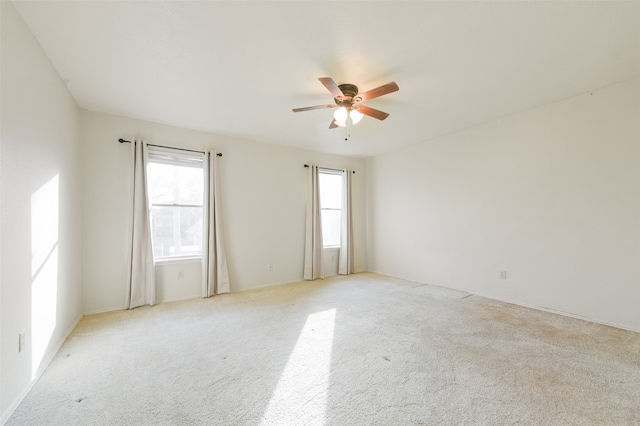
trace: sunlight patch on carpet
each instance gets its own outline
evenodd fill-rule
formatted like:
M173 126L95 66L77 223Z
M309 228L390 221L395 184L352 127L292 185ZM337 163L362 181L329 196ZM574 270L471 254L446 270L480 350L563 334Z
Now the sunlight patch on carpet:
M336 309L332 309L309 315L266 409L262 419L261 425L282 424L323 424L325 419L330 373L334 328Z

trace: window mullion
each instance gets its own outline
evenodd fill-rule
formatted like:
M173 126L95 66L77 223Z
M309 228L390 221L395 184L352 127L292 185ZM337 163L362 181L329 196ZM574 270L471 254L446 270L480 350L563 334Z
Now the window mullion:
M153 202L152 207L190 207L201 208L204 206L200 204L188 204L168 203L154 203Z

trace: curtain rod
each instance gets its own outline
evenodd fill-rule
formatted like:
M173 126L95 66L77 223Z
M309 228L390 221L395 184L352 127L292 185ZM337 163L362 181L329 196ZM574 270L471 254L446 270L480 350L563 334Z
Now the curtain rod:
M343 169L339 169L323 167L319 167L322 169L332 170L337 171L343 171ZM308 164L304 164L304 167L307 168L310 166ZM352 170L352 174L354 174L357 172L353 171Z
M191 152L204 153L203 151L195 150L180 148L171 147L159 145L151 144L146 144L149 146L164 148L168 148L178 150L186 151ZM131 143L131 141L125 140L121 138L118 141L121 143ZM215 154L219 157L223 157L222 153Z

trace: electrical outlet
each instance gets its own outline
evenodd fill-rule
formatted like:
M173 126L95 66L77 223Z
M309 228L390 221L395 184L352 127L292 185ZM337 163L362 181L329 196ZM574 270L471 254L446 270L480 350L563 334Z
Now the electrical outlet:
M179 270L178 273L178 279L182 279L184 278L184 274L183 270Z
M500 279L505 280L507 279L507 272L506 270L502 270L501 272L500 270Z
M19 333L18 340L18 352L22 352L25 348L25 331L23 331Z
M268 266L268 270L271 271L275 270L274 269L274 266L271 262Z

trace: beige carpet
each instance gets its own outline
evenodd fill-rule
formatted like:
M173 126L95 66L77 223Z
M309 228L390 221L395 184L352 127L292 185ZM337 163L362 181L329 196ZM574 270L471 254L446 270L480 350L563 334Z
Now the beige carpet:
M441 288L370 274L279 286L241 293L84 317L49 367L6 424L11 425L198 425L421 425L466 424L607 425L640 424L640 334L498 302Z

